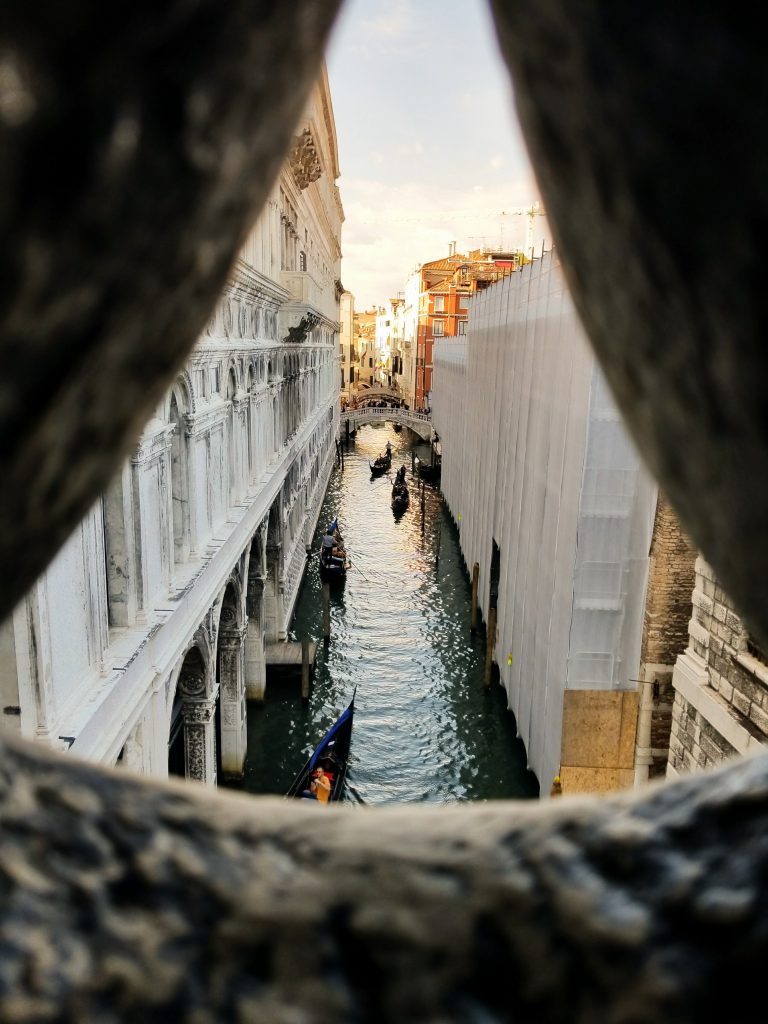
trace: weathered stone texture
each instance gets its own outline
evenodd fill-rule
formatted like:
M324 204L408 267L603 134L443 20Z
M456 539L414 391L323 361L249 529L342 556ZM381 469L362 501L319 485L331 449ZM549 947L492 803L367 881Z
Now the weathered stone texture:
M735 770L648 791L643 801L564 799L539 807L518 803L446 809L406 807L368 813L342 808L321 811L278 801L208 795L196 787L163 787L10 744L3 746L0 805L3 824L0 1019L41 1021L260 1021L291 1022L556 1021L581 1022L692 1021L713 1019L721 995L732 1020L761 1020L762 964L768 955L767 894L763 881L768 855L768 757L746 761Z
M648 581L640 662L673 666L677 656L688 644L688 624L691 612L691 595L694 587L696 550L682 528L678 517L665 495L659 491L650 555Z
M720 773L653 790L636 803L561 801L534 810L515 806L307 814L307 808L233 801L151 786L3 743L0 868L0 1017L42 1021L498 1021L763 1021L768 940L768 757L761 756ZM0 587L5 611L11 609L113 472L203 324L244 232L285 150L336 5L330 1L132 4L105 18L103 4L6 3L0 18L3 316L0 321L2 474ZM768 555L768 421L765 415L767 291L762 274L767 204L763 12L668 4L577 4L564 0L493 0L530 148L579 309L640 448L740 608L768 643L765 577ZM722 153L730 153L727 216L712 213L723 183ZM704 579L703 593L717 601L715 585Z
M705 662L710 687L728 706L735 720L753 736L768 743L768 664L760 670L759 660L747 654L749 634L734 610L730 600L718 582L710 565L701 557L696 560L696 585L693 598L693 617L690 624L692 649ZM692 750L697 766L706 767L736 753L732 746L707 725L709 742ZM673 718L672 733L678 733L679 742L685 748L686 717ZM678 695L679 699L696 718L699 714ZM677 768L679 758L671 754L670 761Z

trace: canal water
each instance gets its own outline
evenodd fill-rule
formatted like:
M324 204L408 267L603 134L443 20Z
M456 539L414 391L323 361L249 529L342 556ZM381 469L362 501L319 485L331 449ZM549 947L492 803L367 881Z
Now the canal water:
M291 640L308 636L318 641L316 669L309 702L302 703L299 682L269 681L265 702L248 705L248 758L242 788L255 793L284 794L306 758L356 691L355 718L345 800L372 805L406 802L440 802L537 797L539 784L526 767L526 756L502 687L494 682L489 692L483 691L484 633L472 638L469 631L470 588L459 550L456 529L436 489L426 485L423 524L416 483L411 474L411 433L385 424L361 427L346 454L344 471L333 470L312 550L318 551L321 533L336 516L352 563L344 584L331 584L331 639L326 648L322 639L322 589L317 556L309 562L292 626ZM391 512L391 475L405 463L412 504L399 519ZM372 480L369 464L390 441L393 449L392 474ZM428 461L430 447L418 444L415 453Z

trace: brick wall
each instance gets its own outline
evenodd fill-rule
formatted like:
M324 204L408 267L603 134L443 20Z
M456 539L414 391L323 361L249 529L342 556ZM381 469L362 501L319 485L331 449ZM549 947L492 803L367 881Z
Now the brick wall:
M691 596L695 582L696 549L683 531L676 513L664 495L659 492L649 560L649 569L641 652L641 678L650 688L650 761L648 768L648 778L664 777L667 767L674 698L672 675L675 661L688 645L688 627L691 615Z
M675 694L669 762L674 770L683 771L717 764L750 746L752 741L768 743L768 665L755 654L748 632L708 564L700 556L696 563L696 584L693 594L693 613L689 626L689 650L684 659L700 672L702 682L693 695L702 697L699 708L679 692Z

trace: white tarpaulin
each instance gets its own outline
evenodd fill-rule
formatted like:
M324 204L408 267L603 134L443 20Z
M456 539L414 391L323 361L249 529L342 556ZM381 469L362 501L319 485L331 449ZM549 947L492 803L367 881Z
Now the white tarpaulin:
M642 466L623 426L576 315L556 255L551 254L473 297L467 336L436 343L434 351L433 422L443 447L442 490L460 531L462 551L468 567L479 562L481 606L488 611L493 543L498 546L500 568L496 657L532 770L546 783L559 769L564 689L634 689L638 671L649 551L656 504L656 486Z

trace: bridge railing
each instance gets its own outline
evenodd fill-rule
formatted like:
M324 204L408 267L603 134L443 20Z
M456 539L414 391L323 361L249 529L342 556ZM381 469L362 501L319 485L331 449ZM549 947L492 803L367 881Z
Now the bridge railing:
M427 424L431 424L431 415L398 408L388 407L383 408L370 406L353 410L348 409L341 412L341 422L349 419L351 423L369 422L378 419L397 421L406 424L416 422Z

